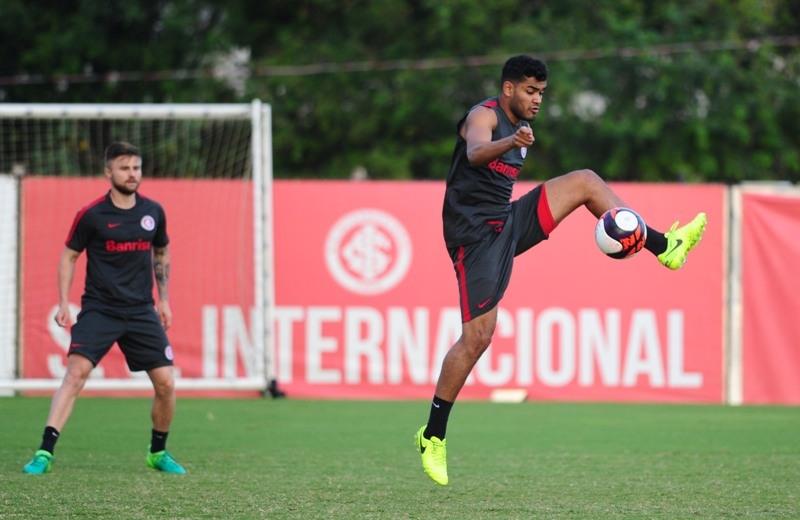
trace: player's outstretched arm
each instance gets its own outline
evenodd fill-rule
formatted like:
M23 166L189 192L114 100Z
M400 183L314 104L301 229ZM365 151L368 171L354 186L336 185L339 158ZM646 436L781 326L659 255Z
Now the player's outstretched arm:
M159 300L156 306L161 322L166 330L171 326L172 318L171 309L169 303L168 283L170 274L170 259L168 247L155 247L153 251L153 265Z
M462 129L463 136L467 143L467 157L471 166L482 166L498 158L513 148L527 147L533 144L534 139L530 126L522 126L512 135L496 141L491 141L492 133L497 124L497 117L493 110L482 107L476 107L467 117Z
M69 292L74 275L76 262L81 252L65 247L61 255L59 263L57 276L58 282L58 296L59 294L58 309L55 318L56 323L62 327L66 327L71 324L71 318L69 308Z

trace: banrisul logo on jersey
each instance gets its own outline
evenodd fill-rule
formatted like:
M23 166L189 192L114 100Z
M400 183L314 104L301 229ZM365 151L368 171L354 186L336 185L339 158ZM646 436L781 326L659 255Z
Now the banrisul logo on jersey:
M386 212L375 209L362 209L345 214L333 225L328 234L325 245L325 256L327 268L334 279L344 288L355 293L365 295L374 295L388 291L400 282L406 274L410 264L412 253L411 241L405 227L393 216Z

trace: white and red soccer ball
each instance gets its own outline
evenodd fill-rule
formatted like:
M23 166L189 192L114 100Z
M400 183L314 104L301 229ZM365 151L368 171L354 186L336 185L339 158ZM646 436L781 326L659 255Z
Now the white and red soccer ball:
M618 207L609 210L602 214L598 220L595 230L595 236L596 242L601 251L611 258L618 259L630 258L644 247L647 235L647 227L641 216L630 208Z

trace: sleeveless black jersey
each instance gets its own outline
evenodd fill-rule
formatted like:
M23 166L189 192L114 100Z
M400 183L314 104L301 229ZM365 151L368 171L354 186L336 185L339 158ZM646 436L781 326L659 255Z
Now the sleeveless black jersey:
M488 230L505 221L511 209L511 199L513 187L524 161L528 149L520 148L513 148L498 158L483 166L471 166L467 158L467 143L460 133L461 128L470 112L479 106L494 109L498 123L492 134L492 142L516 133L517 126L513 125L499 104L497 97L486 100L472 107L457 124L457 138L447 179L443 210L443 228L446 245L450 248L478 241L483 237Z
M111 202L110 192L80 210L76 215L65 244L70 249L79 252L87 250L87 267L85 289L82 298L82 308L107 309L118 311L137 311L153 304L153 276L152 247L165 247L169 241L164 210L157 202L137 194L135 207L128 209L120 209Z

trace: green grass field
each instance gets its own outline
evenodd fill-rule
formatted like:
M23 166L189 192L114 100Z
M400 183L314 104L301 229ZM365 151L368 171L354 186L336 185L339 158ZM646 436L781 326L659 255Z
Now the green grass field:
M667 518L800 518L800 408L584 404L501 404L461 402L453 409L448 435L450 486L438 487L425 476L411 442L414 431L427 418L427 402L368 402L181 399L168 447L190 472L186 477L163 475L145 467L144 457L149 438L149 400L81 398L57 448L54 472L44 476L22 475L21 468L37 446L50 400L35 398L2 398L0 406L0 518L412 518L416 519L531 518Z

